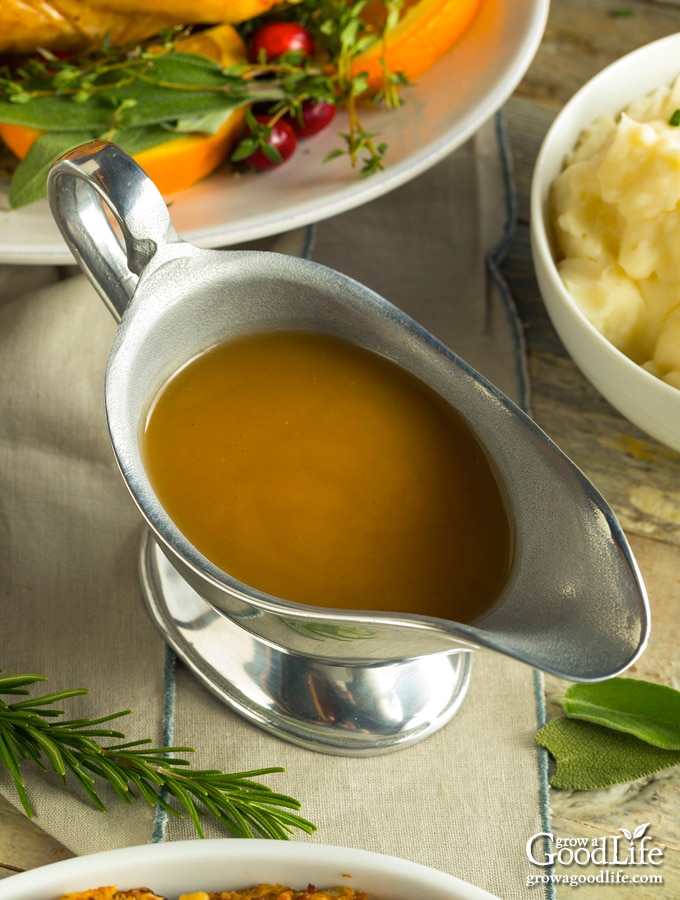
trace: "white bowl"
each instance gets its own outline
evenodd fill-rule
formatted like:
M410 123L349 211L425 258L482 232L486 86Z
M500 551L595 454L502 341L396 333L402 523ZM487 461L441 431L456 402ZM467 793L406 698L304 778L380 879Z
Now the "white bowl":
M301 890L313 882L318 888L345 885L367 892L370 900L498 900L490 894L449 875L418 864L367 851L307 843L239 839L181 841L119 849L71 859L38 868L0 881L0 900L58 900L63 893L114 884L123 889L145 886L173 900L183 892L203 890L214 891L245 888L260 882L277 882Z
M562 282L555 263L553 240L548 214L548 198L550 186L561 170L565 157L574 147L582 130L600 115L607 112L618 113L630 103L655 89L670 86L680 72L680 32L646 45L626 55L599 73L575 94L558 115L545 138L535 165L531 193L531 237L534 266L540 291L553 324L564 345L581 371L598 390L620 413L645 432L675 450L680 452L680 391L649 373L627 357L602 336L579 309Z

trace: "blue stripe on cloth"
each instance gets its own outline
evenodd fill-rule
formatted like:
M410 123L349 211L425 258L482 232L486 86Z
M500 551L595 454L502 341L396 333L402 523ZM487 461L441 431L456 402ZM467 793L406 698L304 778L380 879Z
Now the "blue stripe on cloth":
M174 651L166 644L163 672L164 701L162 743L164 747L172 746L174 737L176 692L175 664L176 658ZM166 837L168 814L161 806L156 805L152 837L152 843L164 842ZM169 795L162 789L160 793L161 799L167 800Z
M530 412L531 401L530 394L530 381L528 373L526 348L523 325L519 316L510 290L500 270L500 266L515 235L517 212L517 199L512 170L512 162L510 150L505 131L503 114L500 110L495 117L495 130L501 164L505 204L505 219L502 239L486 255L486 267L491 283L496 290L503 306L514 344L517 385L520 405L524 411Z
M513 337L519 395L519 404L527 413L531 413L531 397L524 330L510 290L501 273L500 266L514 237L517 217L517 197L514 182L510 150L506 134L502 110L495 115L495 130L501 162L504 187L506 218L503 236L499 242L487 255L486 263L489 276L502 302ZM539 782L539 806L542 832L551 833L549 797L548 754L545 749L536 745ZM546 721L546 712L543 673L533 671L537 728L542 727ZM555 885L550 877L545 885L545 900L556 900ZM554 866L550 866L546 874L554 874Z
M315 227L313 223L305 227L305 238L301 255L302 258L306 259L310 259L313 248Z
M549 760L548 751L537 744L537 757L539 773L539 802L541 817L541 828L544 833L551 833L550 807L548 766ZM544 683L543 673L534 670L534 687L537 723L539 730L546 722L546 713ZM555 885L550 878L545 886L546 900L556 900L556 890ZM548 875L554 874L554 864L547 868Z

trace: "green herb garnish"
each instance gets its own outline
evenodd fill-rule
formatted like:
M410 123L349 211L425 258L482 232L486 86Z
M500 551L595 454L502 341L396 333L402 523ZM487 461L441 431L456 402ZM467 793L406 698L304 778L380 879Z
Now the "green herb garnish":
M556 762L556 771L550 781L552 787L570 790L595 790L645 777L680 763L680 751L669 751L651 745L631 735L614 731L606 727L588 722L562 717L551 721L538 732L537 741L550 752Z
M223 68L212 59L178 50L178 43L191 29L179 28L134 46L114 47L107 44L95 52L62 59L44 49L15 67L0 67L0 122L23 125L46 132L16 168L10 183L9 202L14 209L44 197L46 173L56 158L78 144L97 139L113 141L131 155L176 138L177 134L215 132L234 108L265 103L272 122L285 115L298 116L304 101L325 101L345 106L349 115L349 132L340 136L343 147L326 158L346 155L363 176L382 168L386 146L362 128L358 108L362 100L395 108L399 103L398 88L407 83L403 75L385 70L381 90L371 92L363 73L352 73L352 59L384 36L397 23L403 0L386 0L387 21L381 29L364 22L360 15L369 0L305 0L282 7L276 18L293 18L305 26L325 55L322 60L300 60L299 54L291 53L271 62L244 63ZM267 128L258 128L235 149L231 161L241 161L260 146L267 153ZM240 25L244 37L273 17L267 15Z
M680 750L680 692L667 686L633 678L616 678L595 684L581 684L570 687L561 703L567 716L596 723L618 731L629 733L650 744L669 750Z
M673 113L667 123L672 127L676 127L680 126L680 109L676 109Z
M205 837L200 818L208 816L218 821L234 836L288 839L295 829L311 834L316 826L296 814L301 805L296 799L275 792L253 779L269 774L283 772L283 768L270 768L227 774L218 770L192 770L189 762L175 754L195 752L189 747L152 747L150 740L126 741L124 733L99 727L105 723L129 714L128 710L93 719L62 720L63 710L54 708L55 703L89 693L83 689L72 689L8 703L1 696L28 695L27 686L47 680L41 674L0 675L0 764L9 771L23 808L31 819L35 815L22 774L23 765L29 761L43 771L52 770L66 782L69 775L98 810L105 811L105 806L97 791L97 780L109 783L122 800L129 803L138 798L175 816L182 817L181 809L189 816L199 837ZM101 738L115 740L104 745Z
M548 750L555 759L557 768L551 782L554 787L575 790L597 789L647 776L680 763L680 691L663 685L632 678L614 678L597 684L570 686L561 702L566 716L549 721L537 734L536 741Z

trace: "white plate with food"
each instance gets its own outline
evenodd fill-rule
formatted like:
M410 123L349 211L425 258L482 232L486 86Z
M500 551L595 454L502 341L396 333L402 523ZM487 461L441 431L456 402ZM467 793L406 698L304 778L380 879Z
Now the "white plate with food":
M246 889L258 884L280 884L301 892L311 884L318 890L341 887L353 889L358 900L362 891L368 900L497 900L493 895L453 876L416 863L368 851L301 842L284 842L254 839L211 839L152 844L87 855L44 866L0 881L0 900L60 900L66 894L114 884L122 892L145 886L160 897L176 900L183 894L196 894L191 900L197 900L201 893Z
M338 214L385 194L428 169L472 136L504 103L529 67L543 35L550 0L484 0L470 26L450 51L403 93L404 105L393 111L380 108L362 113L362 126L388 145L383 170L362 179L343 156L324 163L327 153L344 145L338 134L346 129L347 118L340 112L327 130L304 142L293 157L274 170L235 175L223 168L187 190L170 196L175 226L184 238L203 247L227 246L280 233ZM6 184L0 184L0 263L37 264L65 264L73 261L51 216L46 199L10 211Z

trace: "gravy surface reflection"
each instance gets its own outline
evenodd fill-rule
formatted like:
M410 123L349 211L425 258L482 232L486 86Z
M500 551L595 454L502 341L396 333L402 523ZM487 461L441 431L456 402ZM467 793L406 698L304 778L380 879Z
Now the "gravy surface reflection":
M154 398L144 424L143 451L149 477L161 503L190 542L219 568L254 588L296 603L350 609L408 612L470 622L495 602L506 580L511 560L512 535L501 493L485 453L463 419L429 387L384 357L328 335L287 331L251 335L224 343L195 358L173 376Z

